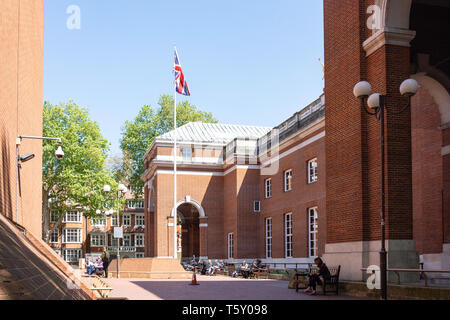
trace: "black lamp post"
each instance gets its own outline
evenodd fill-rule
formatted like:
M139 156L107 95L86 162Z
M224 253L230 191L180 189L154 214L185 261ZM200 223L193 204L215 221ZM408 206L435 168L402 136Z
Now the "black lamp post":
M400 85L400 92L402 96L408 96L408 104L399 111L395 112L389 109L386 104L387 96L377 93L371 94L371 85L366 81L362 81L356 84L354 88L354 95L361 100L361 106L364 111L370 115L373 115L380 122L381 132L381 215L381 239L380 264L381 300L387 300L387 254L385 244L385 112L391 114L399 114L405 111L410 105L412 96L415 95L418 90L419 86L416 80L412 79L407 79Z

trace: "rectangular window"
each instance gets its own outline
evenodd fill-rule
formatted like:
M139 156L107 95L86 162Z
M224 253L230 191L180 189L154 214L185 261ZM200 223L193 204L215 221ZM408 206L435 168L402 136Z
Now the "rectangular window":
M82 217L81 212L73 211L67 211L63 220L64 223L82 223Z
M292 170L288 170L284 172L284 191L287 192L292 190Z
M266 242L265 240L266 248L266 258L272 258L272 218L267 218L265 221L265 236Z
M145 219L144 215L136 215L135 218L135 226L139 226L144 227L145 225Z
M138 258L144 258L144 253L142 252L136 252L135 257Z
M70 262L72 263L79 262L77 261L81 258L82 252L82 250L80 249L64 249L63 252L63 257L66 262Z
M272 186L271 179L266 179L265 182L265 198L267 199L271 197L272 196L271 189Z
M111 226L119 226L118 221L118 219L117 214L113 214L111 217Z
M317 182L318 178L317 169L318 164L317 163L317 158L308 161L308 184L314 183Z
M123 246L131 246L131 236L128 234L124 234L123 241Z
M82 243L82 229L63 229L63 243Z
M144 234L135 234L135 246L138 247L144 247Z
M112 237L111 240L111 246L116 248L118 245L118 238L116 238Z
M234 235L233 233L229 233L228 236L228 259L233 259L234 255Z
M57 212L53 211L51 211L50 214L50 221L51 223L55 223L58 222L58 216Z
M292 258L293 256L293 242L292 213L290 213L285 215L285 257L288 258Z
M308 209L308 214L309 236L309 256L312 257L317 257L318 255L318 219L317 208L312 208Z
M104 234L92 234L90 235L91 243L91 247L103 247L107 245L106 242L106 235Z
M126 213L123 217L123 225L126 226L131 226L131 215L127 214Z
M50 243L59 243L59 231L60 230L56 229L50 234Z
M257 200L255 201L254 202L254 212L259 212L261 211L260 202L261 201Z
M183 161L190 161L188 162L192 161L192 148L181 148L182 158Z
M92 226L97 226L101 227L102 226L106 226L106 216L102 216L104 217L91 218L91 222Z

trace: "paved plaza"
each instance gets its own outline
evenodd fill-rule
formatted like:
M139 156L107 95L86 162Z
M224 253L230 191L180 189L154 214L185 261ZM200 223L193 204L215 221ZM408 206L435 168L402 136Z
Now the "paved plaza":
M293 289L289 289L287 281L274 280L233 278L226 276L205 276L199 275L197 278L199 285L191 285L191 280L165 279L105 279L114 289L111 293L110 297L125 297L131 300L334 300L355 300L360 298L344 296L337 296L333 295L325 296L310 296L300 291L298 293Z

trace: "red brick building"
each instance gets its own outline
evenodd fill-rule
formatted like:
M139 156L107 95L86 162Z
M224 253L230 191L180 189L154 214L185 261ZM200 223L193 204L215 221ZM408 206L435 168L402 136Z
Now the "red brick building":
M140 258L144 257L144 233L145 229L144 206L144 201L141 199L135 199L134 195L128 191L125 195L126 202L120 213L119 220L124 232L124 238L120 240L119 245L114 237L114 227L119 226L117 222L117 210L107 210L98 216L98 218L90 218L85 216L82 208L75 209L67 212L65 216L62 220L50 235L49 244L66 262L73 264L78 264L79 259L88 257L95 258L101 255L105 248L114 258L117 254L118 245L121 258ZM56 222L56 218L50 213L50 227L53 228Z
M182 256L240 259L262 258L266 262L309 262L314 255L321 255L330 265L341 264L343 279L362 280L366 275L359 269L379 263L381 231L380 220L381 194L380 123L367 115L353 94L353 85L362 80L370 81L373 91L387 95L388 110L398 111L409 101L398 92L402 81L411 77L419 82L421 90L413 97L411 107L400 115L388 114L385 121L386 150L386 231L389 267L418 268L421 261L426 269L450 269L450 84L450 67L449 26L450 6L447 1L395 0L324 0L325 78L324 106L306 116L307 108L270 132L269 137L279 129L279 143L269 143L269 152L265 153L269 128L259 128L257 135L248 127L230 128L223 125L190 124L178 129L181 146L177 152L180 163L178 182L178 211L182 228ZM151 257L172 256L173 208L173 185L172 156L173 136L173 131L155 140L145 158L146 171L142 178L145 182L147 255ZM264 172L266 164L277 166L273 172ZM223 133L230 134L225 140ZM311 171L315 181L310 180Z
M180 145L177 157L178 221L181 226L181 241L180 250L182 258L197 257L215 259L248 259L261 258L268 263L310 263L314 257L323 253L326 239L325 194L325 142L324 99L322 97L275 128L268 128L215 124L191 123L177 129L177 139ZM142 176L145 181L146 217L146 254L151 257L173 257L173 158L172 153L174 132L172 131L155 139L145 158L146 173Z

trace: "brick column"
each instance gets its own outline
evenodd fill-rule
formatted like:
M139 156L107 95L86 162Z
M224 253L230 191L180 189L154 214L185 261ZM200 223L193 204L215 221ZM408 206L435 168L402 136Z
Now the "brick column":
M379 43L366 42L372 32L366 29L366 10L371 1L355 0L346 0L340 1L324 0L325 26L325 63L326 67L325 88L326 118L327 222L327 241L324 258L328 265L341 264L343 279L362 280L365 276L360 269L372 264L379 265L379 256L381 233L380 219L381 201L381 178L380 123L361 109L360 101L353 96L353 85L362 80L368 80L372 85L373 91L387 95L388 109L397 110L408 102L399 95L399 87L402 81L409 78L409 48L406 42L412 39L412 32L404 31L405 43L397 45L390 44L388 32L382 32L372 40ZM412 237L411 132L410 110L400 115L386 115L385 127L386 203L386 233L389 267L418 267L418 257Z

